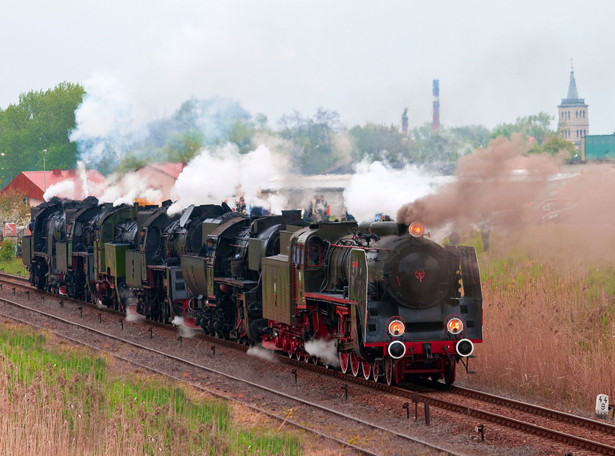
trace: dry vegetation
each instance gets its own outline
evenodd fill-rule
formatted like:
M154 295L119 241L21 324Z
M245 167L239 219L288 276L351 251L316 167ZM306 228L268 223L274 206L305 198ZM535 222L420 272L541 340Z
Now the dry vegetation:
M275 434L261 427L262 421L249 426L244 423L235 424L234 417L237 413L225 402L202 397L187 389L165 383L158 378L125 377L112 375L108 361L73 347L51 346L44 336L19 327L0 327L0 455L41 455L46 454L79 455L237 455L300 454L299 438L284 432Z
M607 227L602 231L588 232L585 227L539 225L507 233L495 231L491 237L491 249L482 253L482 244L478 235L468 241L477 245L483 281L484 313L484 343L479 346L472 368L477 374L467 378L469 384L490 386L501 392L511 391L527 395L548 403L591 412L594 408L597 394L604 393L613 398L615 394L615 260L611 250L615 242L615 234ZM460 379L467 379L463 372Z

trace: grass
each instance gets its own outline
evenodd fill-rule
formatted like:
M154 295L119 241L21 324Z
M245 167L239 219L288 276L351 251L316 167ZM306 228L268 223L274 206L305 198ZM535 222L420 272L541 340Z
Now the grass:
M538 226L513 233L496 233L492 235L490 252L483 252L479 245L479 260L483 285L484 321L484 343L478 346L472 368L479 373L471 377L459 376L472 384L488 386L501 391L511 391L531 396L548 403L593 412L597 393L604 393L615 397L615 378L612 373L615 362L615 257L609 252L615 241L610 233L585 233L571 227Z
M166 382L158 377L116 375L110 374L112 361L92 354L83 349L59 343L50 343L45 336L17 326L3 325L0 329L0 406L2 410L0 417L0 454L38 455L43 454L88 455L300 455L301 443L296 435L284 433L274 433L258 425L245 428L234 423L233 411L226 402L205 397L197 392Z
M10 274L22 276L26 277L29 276L29 272L26 269L23 263L21 258L12 258L8 260L0 259L0 271Z

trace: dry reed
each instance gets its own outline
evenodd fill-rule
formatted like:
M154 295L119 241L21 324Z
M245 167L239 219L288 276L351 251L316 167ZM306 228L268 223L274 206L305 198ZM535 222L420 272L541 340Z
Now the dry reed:
M615 259L609 250L615 243L614 235L606 232L583 233L576 228L557 226L537 226L514 233L496 233L492 238L490 251L478 254L483 281L484 315L484 343L478 346L472 368L478 373L472 377L460 372L459 379L474 385L481 385L501 391L511 391L551 405L590 412L594 409L596 394L605 393L613 398L615 393L615 267Z

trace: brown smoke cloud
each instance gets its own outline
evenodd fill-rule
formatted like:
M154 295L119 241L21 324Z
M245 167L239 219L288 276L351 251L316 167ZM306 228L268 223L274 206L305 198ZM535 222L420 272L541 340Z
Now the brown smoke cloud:
M483 222L511 224L521 220L524 212L530 203L545 197L551 179L561 171L553 157L542 155L525 155L529 149L529 145L519 136L514 136L511 140L501 137L491 141L487 148L477 150L474 154L460 158L457 165L455 182L442 186L437 193L426 196L403 206L398 210L397 221L408 225L414 221L420 221L430 228L436 229L450 223L458 229L463 229Z
M550 223L576 225L596 228L603 227L611 231L615 223L615 166L611 163L581 165L578 174L572 178L564 181L553 192L553 197L565 203L565 208L557 212L557 216L547 221Z

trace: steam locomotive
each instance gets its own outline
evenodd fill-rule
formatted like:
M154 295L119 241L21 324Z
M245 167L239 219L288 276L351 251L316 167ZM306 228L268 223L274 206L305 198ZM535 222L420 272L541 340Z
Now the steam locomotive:
M247 216L232 211L226 204L191 206L178 215L168 215L169 201L157 206L99 204L95 198L76 201L55 198L32 209L31 234L22 240L23 260L30 273L30 282L40 290L66 295L117 310L139 314L156 321L170 323L182 319L185 326L203 329L205 333L278 351L308 361L338 366L344 373L393 384L417 376L453 383L459 361L467 368L476 343L482 342L482 294L475 248L466 246L441 246L426 237L422 224L399 225L394 222L327 222L312 224L302 221L300 211L283 211L281 215ZM313 352L309 345L321 341L332 350L332 357Z

